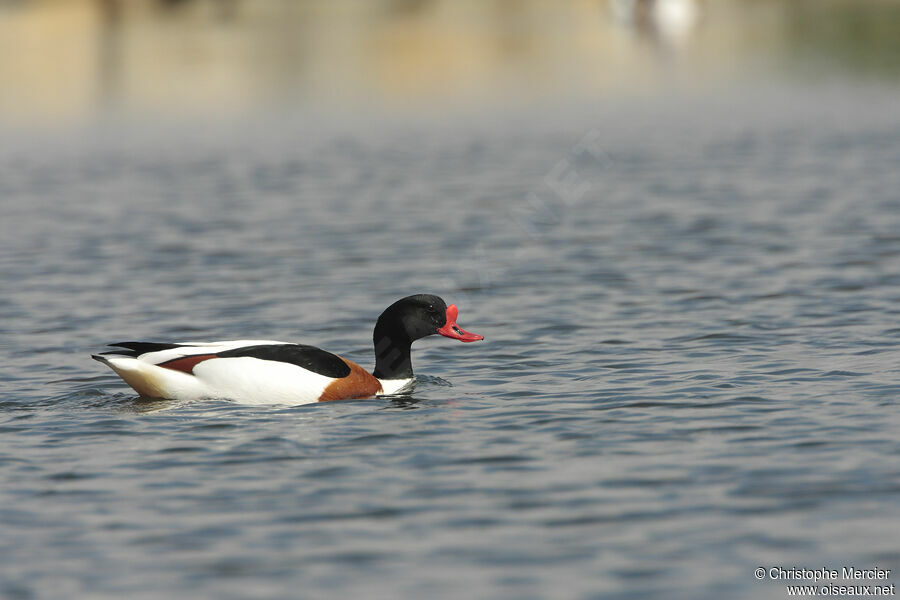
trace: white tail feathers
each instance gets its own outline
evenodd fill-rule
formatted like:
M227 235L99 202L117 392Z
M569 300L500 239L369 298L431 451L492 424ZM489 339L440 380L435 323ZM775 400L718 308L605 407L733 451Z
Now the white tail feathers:
M182 386L173 385L178 376L185 377L184 374L143 362L135 358L119 356L92 355L93 358L107 365L114 371L131 387L140 395L149 398L170 398L175 396L175 388Z

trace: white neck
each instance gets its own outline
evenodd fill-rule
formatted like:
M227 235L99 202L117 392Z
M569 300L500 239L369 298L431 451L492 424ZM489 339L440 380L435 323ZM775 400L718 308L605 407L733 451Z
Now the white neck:
M414 387L415 379L413 378L409 378L405 379L378 379L382 387L382 391L377 395L392 395L400 393L402 391L409 391Z

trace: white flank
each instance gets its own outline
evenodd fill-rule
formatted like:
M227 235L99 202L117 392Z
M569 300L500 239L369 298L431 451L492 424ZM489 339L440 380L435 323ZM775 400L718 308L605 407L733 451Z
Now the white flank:
M334 379L302 368L292 364L249 357L214 358L200 363L193 368L194 377L205 385L211 397L224 398L247 404L288 404L293 405L317 402L321 394Z

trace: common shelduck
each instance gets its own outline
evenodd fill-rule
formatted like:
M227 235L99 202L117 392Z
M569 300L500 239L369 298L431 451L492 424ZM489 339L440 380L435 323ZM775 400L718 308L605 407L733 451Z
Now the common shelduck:
M354 399L398 393L411 385L413 376L410 352L412 342L435 333L467 343L482 340L483 336L464 331L456 323L458 308L454 305L447 306L437 295L419 294L396 301L379 316L374 329L375 369L371 374L355 363L313 346L267 340L245 340L199 343L124 342L109 345L118 349L91 356L108 366L142 397L182 400L221 398L249 404L300 404L343 399Z

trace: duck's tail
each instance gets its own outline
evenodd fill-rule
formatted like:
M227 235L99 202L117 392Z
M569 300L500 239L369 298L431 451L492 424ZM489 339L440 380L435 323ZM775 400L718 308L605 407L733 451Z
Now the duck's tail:
M167 391L170 386L166 380L168 376L165 369L127 356L94 354L92 358L108 366L140 395L149 398L164 398L168 397Z

